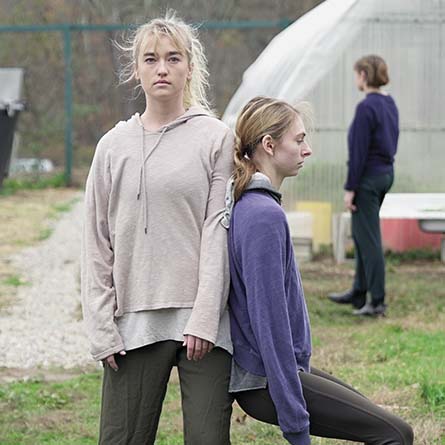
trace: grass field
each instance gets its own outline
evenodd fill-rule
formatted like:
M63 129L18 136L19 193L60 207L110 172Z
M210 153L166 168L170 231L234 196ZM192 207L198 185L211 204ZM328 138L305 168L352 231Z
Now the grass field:
M389 312L385 319L358 319L351 317L349 309L326 302L325 295L329 291L346 289L351 282L353 271L352 264L337 266L328 259L322 259L302 265L301 270L312 323L314 352L313 365L332 373L350 383L384 407L401 416L413 425L416 437L415 445L445 445L445 265L437 261L408 262L392 260L388 263L387 284ZM97 443L101 377L100 371L79 370L68 374L63 370L34 370L30 372L15 372L16 382L7 382L6 376L11 377L11 370L0 369L0 444L5 445L91 445ZM18 198L14 196L0 197L0 234L4 233L4 227L30 218L34 211L40 215L30 227L26 239L14 233L0 238L0 260L24 245L38 242L43 223L53 212L64 211L74 197L68 193L63 196L55 192L46 196L38 210L29 208L29 195ZM232 424L232 444L237 445L272 445L285 443L277 427L265 425L248 418L235 406ZM183 443L178 377L173 373L164 405L156 445L178 445ZM12 305L14 296L8 291L22 284L19 271L6 271L0 280L0 293ZM331 445L345 443L333 440L313 438L314 445ZM13 208L5 219L3 210Z

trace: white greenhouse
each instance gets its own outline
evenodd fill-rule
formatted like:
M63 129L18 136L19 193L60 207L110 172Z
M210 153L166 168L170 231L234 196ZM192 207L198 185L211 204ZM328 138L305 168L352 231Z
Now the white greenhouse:
M313 106L314 121L311 143L314 152L297 179L288 179L283 186L286 210L291 211L302 201L327 202L334 213L341 210L347 158L347 132L357 104L364 96L355 87L353 76L353 64L360 57L369 54L380 54L389 65L390 84L385 88L394 98L400 110L400 136L395 165L395 181L392 192L445 192L445 0L326 0L276 36L244 74L242 83L226 109L223 119L233 127L241 107L254 95L266 95L284 99L292 103L307 101Z

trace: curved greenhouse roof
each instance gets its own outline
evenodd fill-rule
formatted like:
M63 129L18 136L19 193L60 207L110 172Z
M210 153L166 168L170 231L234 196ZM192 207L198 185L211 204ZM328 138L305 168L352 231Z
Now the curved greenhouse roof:
M361 56L373 53L381 55L388 63L391 81L386 89L395 99L399 107L401 132L396 164L396 180L393 191L419 192L424 191L445 191L445 65L444 61L445 39L445 0L326 0L275 37L245 73L242 82L225 111L223 119L233 127L239 110L250 98L260 94L281 98L293 103L303 100L311 102L314 110L315 126L312 138L313 154L300 178L286 182L286 206L293 206L297 199L316 199L333 202L336 207L340 206L347 159L346 134L357 104L364 95L355 89L352 65Z

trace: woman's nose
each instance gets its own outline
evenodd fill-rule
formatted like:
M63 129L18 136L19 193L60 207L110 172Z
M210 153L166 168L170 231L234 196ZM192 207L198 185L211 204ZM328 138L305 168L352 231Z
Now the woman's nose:
M158 74L163 74L167 73L167 66L165 61L161 59L160 59L158 63L158 65L157 70Z
M311 155L312 154L312 150L310 146L306 143L304 148L303 149L303 157L307 157Z

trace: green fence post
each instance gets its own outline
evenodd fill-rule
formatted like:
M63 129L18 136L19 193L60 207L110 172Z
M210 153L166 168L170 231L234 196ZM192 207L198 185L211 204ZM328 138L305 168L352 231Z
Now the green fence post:
M71 185L72 165L72 153L73 149L72 136L72 122L73 118L72 103L72 51L71 32L70 25L65 25L63 30L64 44L64 58L65 80L65 93L64 97L65 117L65 177L66 185Z

